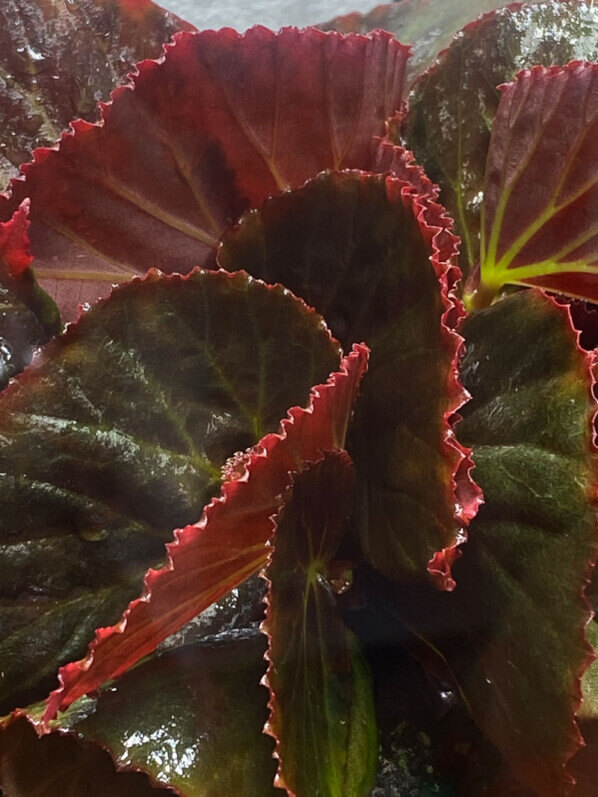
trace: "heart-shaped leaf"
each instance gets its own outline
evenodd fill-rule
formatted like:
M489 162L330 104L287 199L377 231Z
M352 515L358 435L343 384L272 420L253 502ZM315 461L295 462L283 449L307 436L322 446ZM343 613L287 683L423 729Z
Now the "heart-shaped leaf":
M279 763L276 783L298 797L309 797L315 794L339 797L368 794L372 785L377 761L377 734L369 672L356 638L345 625L336 603L332 583L331 565L339 550L351 504L354 476L351 461L345 451L329 454L294 477L276 521L276 530L271 542L272 550L265 573L269 585L266 618L262 626L269 639L266 683L270 690L270 717L266 730L277 740L276 753Z
M441 587L452 588L450 568L459 534L477 508L480 497L469 478L467 453L454 442L449 418L467 398L456 378L456 362L462 338L454 331L463 311L454 296L456 239L451 233L451 223L440 206L429 199L434 190L420 170L393 154L403 170L415 170L418 184L430 186L422 198L414 187L396 178L348 172L323 174L300 189L269 200L259 211L251 211L223 239L217 262L234 271L242 261L250 273L265 280L280 281L325 316L344 347L363 339L372 349L371 366L362 388L348 443L357 471L355 522L365 553L374 566L392 578L422 579L430 571Z
M384 29L394 34L398 40L411 45L412 55L408 63L408 77L414 78L433 64L438 54L449 45L453 37L460 29L480 15L507 4L504 0L416 0L402 0L398 2L379 5L367 14L357 12L335 18L319 26L324 30L335 30L345 33L353 32L363 34L376 29Z
M499 85L513 80L520 70L537 65L564 65L575 59L593 61L598 59L598 8L593 0L552 0L545 3L523 4L517 3L489 14L466 27L439 59L437 63L415 83L410 100L410 109L404 132L407 143L432 180L442 186L441 200L456 220L456 228L463 241L461 267L466 275L478 262L480 223L484 178L492 124L500 100Z
M50 336L60 331L60 317L54 302L38 286L32 271L28 231L28 215L29 201L25 199L10 221L0 224L0 390L4 388L10 378L21 371L30 362L34 348L47 341Z
M141 63L133 84L114 91L111 103L103 106L100 126L77 121L56 150L37 149L32 163L22 167L27 179L13 182L13 195L3 213L26 196L31 197L32 241L38 279L58 303L65 318L70 320L80 303L106 294L111 283L120 282L151 267L184 273L196 266L212 263L219 235L245 211L290 185L298 185L325 168L369 167L372 135L382 134L386 117L400 105L407 49L383 32L363 37L288 28L276 33L257 26L241 36L230 29L178 34L161 61Z
M0 171L0 190L7 184L9 176L16 174L19 164L28 160L33 147L53 144L72 119L80 117L91 121L97 119L97 101L107 99L110 91L126 77L138 60L160 57L163 45L177 30L190 30L194 28L148 0L35 0L7 0L0 5Z
M290 406L307 403L311 386L323 380L339 363L338 347L318 316L281 287L268 287L242 273L195 272L187 278L152 275L120 288L46 348L33 366L0 395L0 575L0 677L2 705L10 709L17 700L30 702L51 686L57 666L83 653L96 627L115 622L132 598L140 594L146 568L165 560L164 543L172 538L172 529L201 517L203 507L219 490L226 458L276 428ZM231 552L219 564L220 579L229 578L236 569ZM206 565L215 568L214 552L205 551ZM236 554L244 553L244 538ZM259 558L254 548L247 557Z
M573 62L565 68L537 68L521 73L513 84L504 87L493 128L486 174L482 215L480 283L471 301L487 305L504 284L534 285L577 297L598 301L598 96L598 66Z
M462 367L463 382L474 398L464 409L458 435L474 449L475 475L484 491L485 503L471 527L469 541L454 568L458 589L451 595L427 593L393 595L394 606L420 638L428 641L430 654L437 655L453 675L475 720L504 755L511 770L539 797L563 797L570 781L564 765L581 744L574 718L581 699L580 676L591 660L591 651L583 633L591 612L582 594L597 551L596 514L596 453L592 443L592 421L595 409L589 356L578 348L567 309L531 289L503 300L471 317L464 327L467 348Z
M363 346L355 346L353 352L343 359L340 371L331 375L327 383L313 388L307 409L293 407L280 425L279 432L266 435L252 450L232 460L225 470L228 475L219 497L212 500L198 523L175 532L175 541L167 546L168 556L166 565L160 570L150 570L146 576L144 593L141 598L132 602L117 625L99 630L86 658L63 667L59 673L60 688L50 695L44 719L48 720L81 696L97 688L108 679L123 673L145 655L151 653L159 643L262 566L266 562L268 540L272 532L272 516L278 509L281 495L289 485L292 474L305 462L317 458L322 450L344 447L347 428L360 380L367 366L368 350ZM295 365L293 356L288 357L287 368Z

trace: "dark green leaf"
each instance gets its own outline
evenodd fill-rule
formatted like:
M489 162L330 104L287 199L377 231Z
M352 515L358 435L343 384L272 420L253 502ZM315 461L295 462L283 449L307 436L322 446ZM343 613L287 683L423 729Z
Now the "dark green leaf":
M354 479L351 461L345 452L330 454L295 477L276 520L277 528L272 541L273 551L266 572L269 583L266 617L263 628L269 639L267 683L271 692L270 717L267 729L277 740L276 755L280 760L276 783L299 797L337 797L366 795L372 786L377 757L377 735L369 673L356 639L345 625L337 607L331 580L330 566L340 547L351 502L351 493Z
M475 512L477 494L471 491L463 452L453 444L447 416L463 402L465 396L453 375L461 338L453 331L460 312L453 299L455 239L441 207L419 195L399 179L349 172L324 174L302 188L266 202L262 209L245 214L239 225L223 237L218 262L233 271L241 266L263 280L283 283L323 314L345 347L363 339L372 350L370 368L364 380L349 438L349 449L357 470L355 522L369 561L389 576L411 579L425 577L429 563L441 585L451 587L450 570L451 554L434 555L454 548L460 529ZM457 496L452 478L457 470Z
M129 600L139 594L145 569L165 559L164 545L174 528L199 519L204 505L219 490L225 459L276 428L289 407L307 402L311 386L324 380L339 363L338 349L318 316L281 288L270 288L241 274L195 272L188 278L151 276L115 291L110 299L97 305L45 350L40 360L0 396L0 513L0 661L2 706L9 707L17 700L34 700L61 664L81 655L97 627L116 622Z
M484 177L492 124L499 102L498 84L512 81L520 70L536 65L563 65L574 59L593 61L598 58L598 6L591 0L550 0L550 2L522 5L518 3L490 14L467 27L433 67L416 82L413 89L405 132L406 142L433 181L441 185L441 200L456 219L457 230L463 239L461 266L466 273L478 262L480 221Z

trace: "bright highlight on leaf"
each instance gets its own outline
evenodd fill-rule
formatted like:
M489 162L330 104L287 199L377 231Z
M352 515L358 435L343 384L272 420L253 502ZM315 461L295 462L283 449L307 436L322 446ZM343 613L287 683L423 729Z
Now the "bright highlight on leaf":
M275 519L276 529L271 542L272 549L265 575L269 584L266 619L262 626L269 639L267 657L269 665L265 681L270 690L270 717L266 729L277 741L278 774L275 783L297 797L341 797L367 795L373 782L378 748L370 676L357 640L345 625L336 603L330 579L330 567L340 547L351 506L354 477L351 461L345 452L329 454L294 477L281 509Z
M598 65L574 62L563 68L536 68L521 73L513 84L503 87L501 100L494 122L486 172L482 218L480 284L471 300L473 305L482 306L489 303L504 284L533 285L598 302Z

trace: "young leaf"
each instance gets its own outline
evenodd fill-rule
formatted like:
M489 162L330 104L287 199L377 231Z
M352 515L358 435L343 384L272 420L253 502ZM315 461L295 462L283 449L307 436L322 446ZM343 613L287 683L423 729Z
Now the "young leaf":
M414 0L402 0L400 2L378 5L371 12L364 14L357 12L335 18L319 26L322 30L336 30L346 34L352 32L364 34L375 29L384 29L394 34L398 40L411 45L412 55L408 63L408 76L412 79L433 65L438 54L449 45L454 35L462 28L478 16L506 4L505 0Z
M575 62L564 68L537 68L520 73L513 84L502 87L502 96L494 123L487 165L482 216L480 284L471 299L475 303L488 304L504 284L535 285L573 296L598 301L598 221L596 214L598 199L598 66Z
M126 77L138 60L160 57L163 45L177 30L193 30L191 26L148 0L49 0L6 0L0 7L0 190L7 184L9 176L16 174L18 165L29 159L33 147L53 144L72 119L79 117L92 121L97 119L97 101L108 97L110 91Z
M575 59L593 61L598 59L598 7L593 0L552 0L545 3L523 4L517 3L489 14L466 27L439 59L437 63L415 83L410 100L410 110L404 132L407 143L430 178L442 187L441 200L456 220L456 228L463 241L460 265L466 275L479 261L479 236L484 177L492 123L500 100L499 85L513 80L520 70L537 65L566 64Z
M194 271L188 278L149 275L117 290L42 351L39 361L0 395L0 564L0 704L10 709L17 700L31 702L51 685L57 666L83 653L96 627L115 622L129 601L140 593L145 570L165 559L164 543L172 538L172 529L200 518L203 506L218 492L226 458L277 428L288 407L307 403L311 386L323 380L339 364L339 350L318 316L279 286L269 287L242 274ZM217 563L209 550L204 551L205 564L226 579L235 569L233 552ZM251 560L260 554L240 549Z
M11 377L20 372L30 362L34 348L47 341L50 336L59 332L61 326L59 313L53 301L38 286L32 271L28 232L28 200L24 200L9 222L0 223L0 391L4 388Z
M411 185L398 179L361 173L327 173L307 183L303 188L266 201L261 210L249 212L223 239L217 262L234 271L242 262L251 274L266 280L280 281L325 316L344 347L363 339L372 349L371 367L363 384L348 444L357 472L355 523L364 549L373 565L392 578L422 579L430 570L440 587L452 588L450 568L459 534L477 508L479 497L467 473L470 463L464 451L454 441L449 419L467 397L456 379L456 363L462 339L454 330L462 311L453 291L459 272L455 266L456 240L442 208L427 198L433 194L433 187L405 156L402 166L416 170L418 183L430 186L422 198Z
M76 122L57 150L37 149L33 163L24 166L25 181L13 181L13 196L8 208L25 196L31 197L32 239L38 277L57 302L66 319L71 318L80 302L94 300L108 291L109 286L155 266L165 272L186 272L198 265L211 264L220 234L248 208L257 206L272 193L303 182L325 168L368 167L372 136L383 132L385 118L400 105L407 50L385 32L362 37L287 28L277 34L257 26L241 36L231 29L177 35L161 61L141 63L133 85L115 90L111 103L102 106L102 125Z
M341 363L341 370L331 375L327 383L313 388L307 409L293 407L280 425L279 432L267 435L248 453L233 460L228 467L228 477L222 487L221 494L206 507L200 522L175 532L175 540L167 546L168 561L161 570L148 572L142 597L132 602L117 625L99 629L86 658L63 667L59 674L60 687L49 696L44 717L46 721L83 695L95 689L110 678L120 675L144 656L152 652L159 643L262 566L266 560L268 540L272 531L271 517L278 509L280 496L289 485L292 474L305 462L317 458L321 451L344 447L348 423L360 380L367 366L368 349L359 345ZM294 356L289 355L287 365L295 368Z
M265 575L269 583L266 618L262 626L269 639L268 656L269 665L265 681L270 690L270 718L265 730L277 740L276 753L279 763L276 784L297 797L309 797L316 794L326 797L368 794L373 782L378 749L370 676L357 640L345 625L336 603L331 581L330 566L339 550L351 504L354 476L351 460L345 452L330 453L295 476L275 521L276 530L271 542L272 549Z
M283 797L273 786L276 766L272 756L274 743L262 730L268 715L266 689L259 684L266 667L264 660L266 641L257 630L221 636L177 649L143 663L100 692L96 701L85 697L51 725L70 730L84 741L100 744L110 751L119 769L139 769L151 775L155 782L170 786L185 795L246 795L250 797Z
M469 540L453 570L459 587L453 595L403 595L396 609L450 669L475 720L504 755L510 768L539 797L563 797L570 780L564 766L581 742L574 718L581 699L580 677L592 658L583 633L591 612L582 594L596 554L596 453L592 444L592 420L595 410L589 356L578 348L567 310L537 291L524 291L472 316L463 328L468 348L462 364L462 379L474 398L464 409L458 435L474 449L476 479L484 489L485 503L471 527Z
M118 772L107 751L92 743L82 743L71 735L56 731L40 738L35 729L25 716L18 716L0 728L0 791L8 797L78 797L84 796L95 797L168 797L173 792L162 788L152 787L146 774L132 772Z

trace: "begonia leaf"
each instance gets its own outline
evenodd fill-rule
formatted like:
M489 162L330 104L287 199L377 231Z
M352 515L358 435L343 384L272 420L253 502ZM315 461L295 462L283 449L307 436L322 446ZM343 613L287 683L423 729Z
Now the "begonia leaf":
M331 797L367 795L373 783L376 767L378 746L370 675L357 640L345 625L335 599L330 567L339 550L351 507L354 476L351 460L345 452L330 453L295 476L276 519L276 529L271 542L272 550L265 573L268 583L266 619L261 627L268 636L268 669L265 681L270 690L270 716L266 729L276 740L276 755L279 760L276 784L287 789L289 794L305 797L316 794Z
M9 222L0 223L0 390L5 387L9 379L24 368L30 361L34 348L43 343L53 334L60 331L60 317L54 302L38 286L32 271L28 231L28 200L24 200Z
M584 674L582 680L582 689L583 701L578 715L581 719L595 721L598 719L598 658L594 658L594 660L587 669ZM588 625L586 631L586 636L595 653L598 648L598 622L592 620Z
M167 797L174 793L164 788L152 786L146 774L133 772L118 772L108 752L95 744L81 742L72 735L56 731L40 738L33 724L24 716L17 716L0 729L0 793L9 797L78 797L84 795L95 797Z
M454 35L467 24L483 13L491 11L506 4L505 0L423 0L402 0L398 2L378 5L368 13L355 12L337 17L319 26L324 30L335 30L345 33L353 32L363 34L376 29L384 29L394 34L400 42L411 45L412 55L408 63L408 77L414 78L433 64L438 54L449 45Z
M177 30L194 28L148 0L27 0L4 0L0 6L0 189L4 187L22 162L28 160L33 147L53 144L72 119L80 117L92 121L97 120L97 101L107 99L110 91L123 80L138 60L160 57L163 45Z
M367 365L368 349L358 344L341 362L341 370L332 374L326 383L313 387L308 408L293 407L282 421L278 432L266 435L254 448L229 462L225 468L226 478L219 497L212 500L197 523L175 532L175 541L167 546L168 556L163 569L148 571L142 598L133 601L115 626L99 629L85 659L66 665L59 672L60 687L49 696L44 717L46 722L83 695L97 688L108 679L120 675L144 656L152 652L158 644L261 567L266 561L268 540L272 532L272 516L278 509L281 495L289 485L292 474L306 462L317 458L321 451L344 447L347 429L359 383ZM296 366L291 356L287 368Z
M288 28L276 33L257 26L241 36L231 29L178 34L161 61L143 62L131 85L115 90L111 103L102 106L102 125L78 122L63 136L58 149L37 149L33 163L24 166L25 181L13 181L13 196L4 209L4 214L25 196L31 197L32 243L38 279L58 303L67 321L80 304L106 294L111 283L120 282L151 267L184 273L199 265L211 265L220 234L248 208L257 206L272 193L302 182L326 168L362 168L370 164L372 135L382 134L386 117L400 106L407 49L385 32L363 37Z
M311 388L338 366L340 352L318 316L281 287L269 287L240 273L194 271L188 278L162 277L154 273L121 288L80 318L65 334L47 346L33 366L13 382L0 396L0 616L0 705L10 709L17 700L31 702L52 685L57 666L83 653L96 628L116 621L131 599L140 593L146 569L165 560L164 543L172 538L172 529L200 518L203 506L218 492L226 459L276 428L290 406L306 404ZM206 567L219 568L220 579L228 579L235 570L234 553L219 562L206 550ZM243 539L237 554L245 553Z
M502 88L502 96L494 122L485 179L481 237L480 282L471 300L488 305L504 284L533 285L598 302L598 221L596 215L598 204L598 66L574 62L564 68L536 68L520 73L514 83Z
M51 725L70 730L84 741L97 743L108 749L120 769L139 769L151 775L154 782L174 787L181 794L200 797L241 794L253 797L283 794L272 786L277 768L272 755L275 743L262 730L268 716L268 691L259 683L266 669L264 658L266 639L256 630L219 636L151 658L99 692L97 698L83 698Z
M527 4L516 3L491 13L467 26L440 57L438 63L416 81L410 99L410 110L404 130L406 141L430 178L442 188L440 199L456 220L456 228L463 241L460 264L465 275L478 263L480 223L484 177L492 125L500 100L499 85L513 80L519 71L538 65L564 65L575 59L593 61L598 59L598 8L592 0L550 0L550 2Z
M300 189L271 199L258 211L251 211L223 237L218 264L235 271L242 261L249 272L262 279L280 281L324 315L344 347L363 339L372 349L371 365L360 394L348 444L357 471L355 523L366 555L373 565L392 578L421 579L430 571L440 587L452 588L450 568L459 534L476 510L480 498L469 478L467 453L455 443L449 419L467 397L456 379L456 362L462 338L454 331L462 310L452 291L459 272L454 265L456 242L443 209L429 198L433 187L422 197L409 183L390 177L347 172L323 174ZM420 184L426 178L417 171Z
M595 411L589 355L579 349L567 309L537 291L523 291L473 315L464 326L467 349L460 373L473 399L464 409L458 435L474 449L475 476L484 491L485 503L471 527L468 542L453 570L459 587L452 595L424 594L394 597L396 611L450 670L475 720L504 756L511 771L539 797L563 797L571 780L565 765L581 743L574 717L581 700L580 678L593 656L583 633L591 612L583 593L597 550L596 515L596 454L592 441L592 422Z

